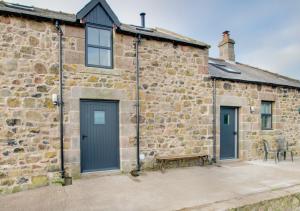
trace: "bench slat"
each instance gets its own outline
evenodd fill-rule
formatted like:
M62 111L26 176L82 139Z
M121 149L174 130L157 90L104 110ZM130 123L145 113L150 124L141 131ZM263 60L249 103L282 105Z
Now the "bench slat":
M205 157L208 155L197 154L195 155L182 155L166 156L157 156L156 159L159 160L172 160L183 159L196 158Z

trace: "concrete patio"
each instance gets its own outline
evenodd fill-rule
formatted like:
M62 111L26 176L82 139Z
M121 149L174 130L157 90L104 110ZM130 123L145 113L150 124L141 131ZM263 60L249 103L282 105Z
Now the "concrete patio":
M133 178L127 175L99 176L93 176L74 181L74 185L66 187L51 186L4 196L0 197L1 210L53 210L57 211L62 210L128 210L132 211L137 210L215 210L235 207L265 199L273 198L296 192L300 192L300 159L296 159L294 163L290 161L285 161L274 165L274 161L264 162L260 161L242 162L224 162L213 166L169 169L163 174L160 172L146 172L141 176L137 178Z

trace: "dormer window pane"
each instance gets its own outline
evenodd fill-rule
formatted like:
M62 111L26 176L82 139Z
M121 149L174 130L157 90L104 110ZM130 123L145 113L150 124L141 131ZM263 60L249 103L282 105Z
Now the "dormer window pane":
M91 47L88 47L88 64L93 65L99 65L100 63L100 49Z
M100 46L100 31L98 29L90 27L88 27L88 43L89 45L93 45Z
M100 49L100 61L101 65L106 66L111 66L111 51L106 49Z
M104 47L111 47L111 32L106 30L100 30L100 45Z

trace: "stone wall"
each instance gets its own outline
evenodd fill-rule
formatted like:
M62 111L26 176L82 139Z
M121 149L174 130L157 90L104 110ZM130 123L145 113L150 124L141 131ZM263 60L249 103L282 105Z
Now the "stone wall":
M263 149L262 139L267 139L274 148L278 137L285 137L294 150L298 153L300 152L300 115L298 110L300 106L300 90L262 85L224 81L217 81L217 105L218 109L217 116L217 144L218 146L217 155L219 155L220 131L220 106L234 106L239 108L239 157L244 160L258 159L262 159ZM261 101L273 101L273 130L262 130L261 127L261 112L260 114ZM250 107L254 107L255 111L251 114Z
M0 193L15 192L48 184L51 179L59 175L60 165L60 153L58 108L51 103L51 94L58 94L58 38L54 25L50 23L12 17L0 16L0 186ZM141 153L145 155L143 162L143 169L154 168L155 155L185 154L202 153L212 155L212 82L208 75L208 51L161 41L142 39L140 50L141 80ZM135 37L114 33L114 69L89 68L85 66L85 31L82 27L63 26L64 37L63 41L64 51L64 115L65 133L64 144L67 175L80 178L80 99L118 100L120 108L120 153L121 171L127 172L136 167L136 129L135 106L136 102ZM257 159L261 153L261 139L266 138L272 140L282 134L299 151L300 116L298 112L300 95L298 90L223 81L217 81L218 120L221 105L239 107L240 123L240 159ZM260 100L274 100L273 131L264 131L260 129ZM250 114L250 106L255 106L255 112ZM217 156L219 153L219 135L218 138ZM217 121L217 130L219 134L219 121Z
M211 119L209 113L209 107L211 103L211 83L208 79L207 63L208 59L208 51L186 46L174 46L173 43L142 39L140 50L140 63L141 69L140 78L141 88L140 92L141 104L141 153L145 154L146 159L143 163L143 168L152 168L155 155L160 154L174 154L209 153L211 144L212 130ZM84 66L84 29L65 26L65 87L66 103L66 138L66 143L71 142L65 156L73 175L78 175L80 164L79 103L80 99L107 99L120 101L120 146L121 170L127 172L136 167L136 113L135 108L136 84L135 49L135 37L128 36L114 33L114 69L110 70L98 68L92 68Z
M15 192L48 184L53 177L58 176L60 168L58 114L58 108L54 106L51 101L52 94L58 94L58 38L54 26L50 23L12 17L0 16L1 39L0 44L0 79L1 83L0 98L0 193ZM211 101L211 83L208 79L207 64L208 51L186 46L174 46L172 43L143 39L141 46L141 151L146 155L143 168L152 167L154 156L160 154L210 152L211 148L211 119L209 114ZM89 68L84 65L85 38L84 28L68 26L63 26L64 38L63 42L64 50L64 91L65 137L64 142L67 175L80 178L80 118L79 107L80 99L102 99L119 100L120 109L120 148L121 170L127 172L136 167L136 157L135 86L136 82L134 37L114 33L114 69Z
M57 36L54 28L51 24L17 18L0 16L0 193L11 192L15 192L25 189L37 187L48 184L48 178L55 176L59 170L59 154L58 111L56 107L52 104L51 97L52 93L57 93L58 82L57 53Z
M181 46L174 46L170 43L162 43L154 41L143 41L141 49L141 114L142 118L141 129L141 152L146 155L144 168L152 168L155 155L186 154L200 153L211 154L212 150L212 115L211 110L212 100L211 83L208 77L208 71L207 67L208 57L207 51Z

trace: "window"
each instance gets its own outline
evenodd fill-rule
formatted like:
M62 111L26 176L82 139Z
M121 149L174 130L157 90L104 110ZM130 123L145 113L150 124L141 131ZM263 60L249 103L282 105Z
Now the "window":
M241 72L236 69L234 69L230 67L223 64L219 64L212 61L209 61L209 65L210 64L219 69L226 72L236 74L241 74Z
M224 117L224 125L230 125L230 115L229 114L225 114Z
M268 130L272 129L272 102L262 101L261 106L261 121L262 129L264 130Z
M103 111L94 111L94 124L96 125L100 125L105 124L105 112Z
M86 62L87 66L99 67L108 68L112 68L112 30L108 28L96 27L87 26L86 33L87 37L86 46Z

